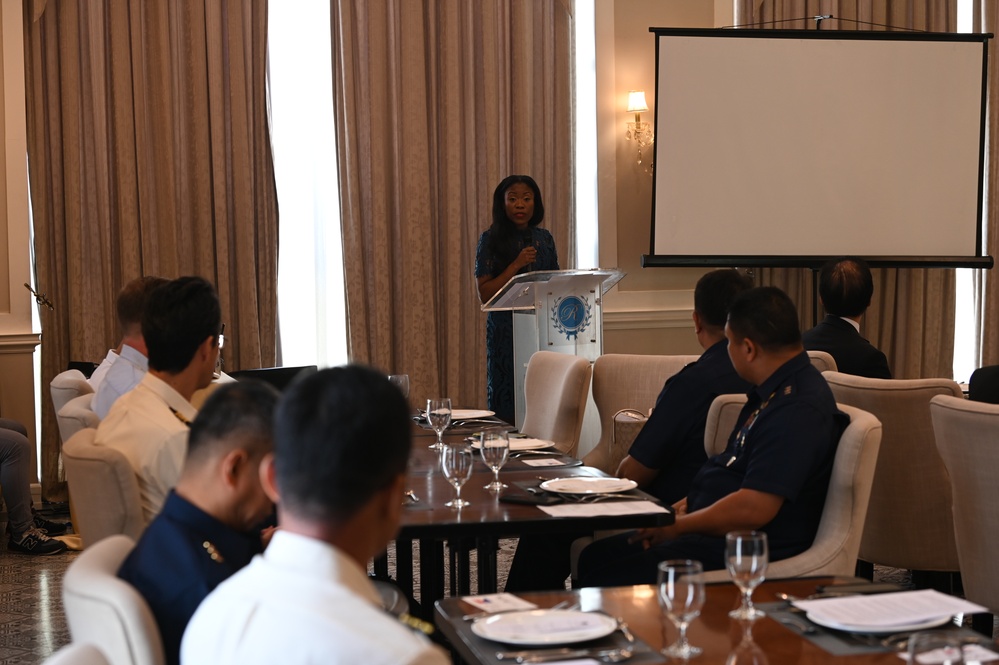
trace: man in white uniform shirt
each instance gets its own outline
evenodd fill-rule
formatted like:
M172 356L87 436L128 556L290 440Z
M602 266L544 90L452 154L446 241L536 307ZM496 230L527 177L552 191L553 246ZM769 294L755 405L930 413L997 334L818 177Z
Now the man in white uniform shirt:
M408 404L399 391L381 374L358 365L323 370L293 385L282 397L275 418L275 459L261 466L263 488L278 506L279 528L265 552L214 590L201 604L188 625L181 646L182 664L317 663L363 665L444 664L450 661L441 650L382 610L377 592L365 573L368 560L381 553L397 533L402 509L411 439Z
M144 377L148 368L147 349L141 326L142 316L152 291L169 281L160 277L146 276L131 281L119 292L116 302L116 312L122 339L117 351L109 351L108 355L91 377L90 382L96 392L90 407L103 421L111 407L119 397L133 389Z
M218 346L221 329L221 312L217 295L212 285L201 277L182 277L157 288L151 295L142 318L142 331L148 351L149 370L136 388L119 398L98 428L95 443L115 448L126 456L138 478L144 516L148 522L159 512L170 489L177 483L186 453L189 424L196 416L196 409L189 403L193 393L211 382L219 351Z

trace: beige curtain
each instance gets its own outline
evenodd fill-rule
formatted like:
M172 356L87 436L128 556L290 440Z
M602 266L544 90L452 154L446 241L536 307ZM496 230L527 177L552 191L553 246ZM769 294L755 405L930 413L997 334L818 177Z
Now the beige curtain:
M985 254L999 258L999 167L999 76L999 48L995 37L988 42L989 71L987 125L987 173L985 204L985 217L988 222L985 240ZM988 270L976 270L975 302L978 325L980 362L982 366L999 364L999 302L991 294L999 293L999 267ZM975 12L973 28L975 32L988 32L999 35L999 10L994 0L980 0L974 4Z
M480 312L473 269L477 237L489 225L493 189L503 177L512 173L532 174L542 190L546 211L544 226L554 234L562 268L573 264L573 148L572 23L571 0L447 0L416 2L412 0L331 0L334 84L350 352L351 360L410 375L412 402L445 393L462 406L485 405L485 315Z
M48 382L72 360L98 360L119 341L113 314L114 298L123 284L137 276L199 274L217 284L227 334L226 368L272 366L275 355L277 241L277 207L269 143L265 96L267 3L253 0L129 0L115 3L68 0L25 0L25 29L28 147L38 285L57 303L53 312L43 312L42 387L47 392ZM50 496L61 493L58 437L50 399L43 399L42 488Z
M886 353L893 375L898 378L951 377L953 372L955 297L955 274L953 269L879 269L874 271L876 289L872 304L862 323L862 333ZM737 6L736 23L740 26L782 29L815 29L816 21L801 18L831 14L837 19L822 21L822 30L856 30L885 29L867 24L944 32L956 30L956 0L886 0L882 2L863 0L741 0ZM758 271L758 283L778 286L786 290L798 305L803 325L809 328L812 308L812 289L810 272L797 269L764 269Z

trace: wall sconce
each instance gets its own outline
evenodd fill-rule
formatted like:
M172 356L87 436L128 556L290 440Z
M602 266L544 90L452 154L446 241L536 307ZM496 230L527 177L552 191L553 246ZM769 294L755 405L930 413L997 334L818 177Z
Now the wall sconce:
M629 90L627 112L636 114L634 122L627 122L627 128L626 139L636 141L638 149L638 163L644 167L650 174L654 163L644 164L642 150L654 145L654 135L651 123L641 121L641 113L649 110L645 97L644 91Z

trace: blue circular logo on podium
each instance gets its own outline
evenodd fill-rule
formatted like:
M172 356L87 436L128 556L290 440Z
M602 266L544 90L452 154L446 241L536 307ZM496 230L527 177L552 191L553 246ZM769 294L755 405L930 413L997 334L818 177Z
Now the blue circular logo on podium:
M552 308L551 320L556 329L561 333L565 334L567 340L577 337L579 333L584 332L589 326L591 319L591 308L587 300L579 296L571 295L558 298Z

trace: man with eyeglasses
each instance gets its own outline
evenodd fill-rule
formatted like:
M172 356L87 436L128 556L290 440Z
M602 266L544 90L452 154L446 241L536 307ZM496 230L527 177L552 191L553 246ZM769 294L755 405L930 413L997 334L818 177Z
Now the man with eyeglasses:
M190 422L195 418L198 410L190 403L194 392L211 384L218 359L220 338L222 329L220 304L214 287L202 277L181 277L155 289L142 316L142 332L148 351L148 372L135 388L117 400L98 428L95 443L115 448L127 457L138 478L144 516L149 521L159 512L169 491L177 483L186 453Z

